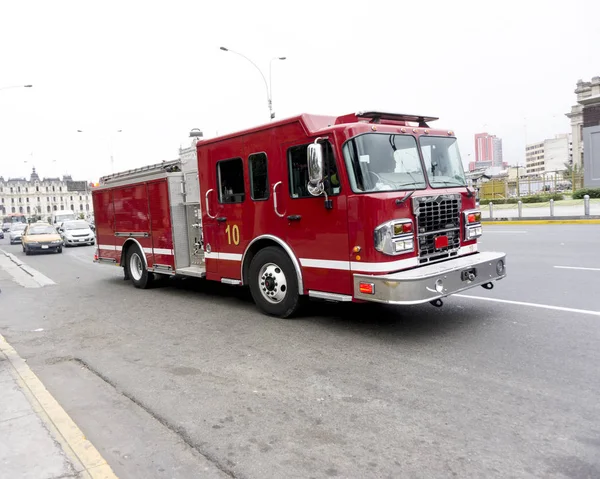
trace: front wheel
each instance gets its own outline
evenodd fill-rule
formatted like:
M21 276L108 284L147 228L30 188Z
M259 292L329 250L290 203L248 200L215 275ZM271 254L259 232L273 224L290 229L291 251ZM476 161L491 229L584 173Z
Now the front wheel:
M125 268L126 266L126 274L131 280L136 288L145 289L149 288L152 284L153 276L147 269L145 265L145 260L143 254L138 246L133 246L128 249L127 254Z
M300 300L296 271L289 257L281 248L272 246L259 251L252 260L249 270L249 285L254 302L265 314L286 318L292 316L299 306Z

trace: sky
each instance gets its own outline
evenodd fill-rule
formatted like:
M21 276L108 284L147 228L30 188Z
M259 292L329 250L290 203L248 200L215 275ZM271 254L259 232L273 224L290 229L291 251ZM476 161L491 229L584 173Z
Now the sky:
M209 138L268 122L267 89L259 71L243 57L220 50L221 45L249 57L261 70L268 85L270 65L273 105L278 119L302 113L341 115L362 110L378 110L429 115L441 118L432 125L456 131L464 163L474 160L474 133L486 131L503 139L504 161L524 165L524 145L571 131L566 114L574 103L576 82L600 75L600 27L600 2L593 0L530 0L491 2L469 0L412 2L402 0L240 1L122 1L5 0L0 3L0 177L28 177L34 165L42 178L70 173L74 179L97 181L101 175L177 158L179 147L190 146L189 130L199 128ZM4 88L32 83L33 88ZM269 60L284 55L287 60Z

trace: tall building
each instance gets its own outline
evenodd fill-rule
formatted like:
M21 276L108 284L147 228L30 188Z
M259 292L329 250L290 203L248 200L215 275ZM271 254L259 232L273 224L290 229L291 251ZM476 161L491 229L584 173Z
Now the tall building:
M569 163L571 156L571 139L569 134L557 134L554 138L545 140L541 142L526 145L526 164L525 166L527 175L536 175L557 173L566 170L565 163Z
M472 162L468 165L471 172L477 169L485 169L491 167L503 167L502 143L501 139L487 133L477 133L475 136L475 162Z
M45 219L51 216L53 211L62 210L69 210L82 214L86 218L93 215L93 210L89 183L85 181L74 181L70 175L65 175L61 178L40 178L34 167L30 179L22 178L10 178L6 180L0 175L0 214L17 213L23 213L29 217L41 217Z
M584 159L583 128L600 124L600 75L592 78L592 82L584 82L582 79L578 80L575 92L577 96L577 102L566 115L571 120L573 149L573 160L574 164L580 167L583 165Z

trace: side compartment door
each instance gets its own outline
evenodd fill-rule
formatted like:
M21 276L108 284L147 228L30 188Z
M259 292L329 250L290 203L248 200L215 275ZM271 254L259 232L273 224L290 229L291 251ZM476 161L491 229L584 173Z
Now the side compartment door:
M147 190L147 185L143 183L113 189L114 190L115 230L116 249L120 252L124 243L128 238L132 238L142 249L145 254L148 267L152 267L154 263L154 259L152 247L151 227L149 219L149 202Z
M150 219L150 225L152 244L152 251L154 255L154 263L156 267L160 265L170 267L172 272L175 266L174 259L173 237L171 227L171 217L169 199L168 183L166 179L154 181L147 183L148 204Z
M96 240L99 258L109 259L113 260L118 264L120 260L120 252L116 252L115 234L115 220L113 198L113 191L110 189L100 189L93 192L92 197L96 229Z

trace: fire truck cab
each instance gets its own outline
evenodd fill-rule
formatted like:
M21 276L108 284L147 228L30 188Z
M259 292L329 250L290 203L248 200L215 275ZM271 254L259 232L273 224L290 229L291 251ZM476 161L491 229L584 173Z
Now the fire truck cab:
M119 265L137 288L148 288L157 274L194 276L235 285L248 285L258 307L267 314L284 317L294 314L303 296L333 301L369 301L405 305L429 302L439 307L444 297L479 285L490 290L494 282L506 276L506 254L498 252L478 252L477 239L482 235L481 214L476 208L475 192L468 188L454 132L429 128L435 117L377 112L362 112L338 117L305 114L220 137L198 140L196 159L171 161L103 177L92 192L96 224L97 248L95 261Z

